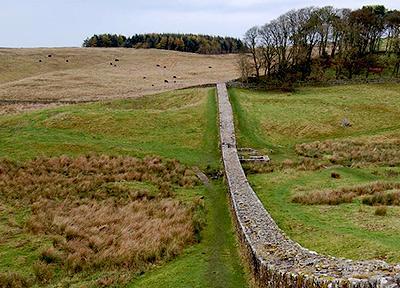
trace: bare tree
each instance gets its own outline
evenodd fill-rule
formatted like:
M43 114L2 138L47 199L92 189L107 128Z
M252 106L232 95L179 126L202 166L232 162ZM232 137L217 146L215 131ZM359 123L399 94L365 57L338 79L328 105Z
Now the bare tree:
M276 50L274 46L273 34L272 34L271 30L272 28L270 24L265 25L259 29L260 36L262 44L261 50L262 56L262 65L264 69L264 76L270 77L275 65L276 59L275 60L276 54Z
M260 57L259 52L259 31L258 33L259 27L255 26L251 28L245 33L244 41L247 46L248 47L253 59L256 76L258 79L260 76L260 72L261 64L259 60Z
M249 78L253 72L253 64L252 66L251 61L249 58L248 54L242 53L239 56L238 63L238 67L242 82L246 82L247 83Z

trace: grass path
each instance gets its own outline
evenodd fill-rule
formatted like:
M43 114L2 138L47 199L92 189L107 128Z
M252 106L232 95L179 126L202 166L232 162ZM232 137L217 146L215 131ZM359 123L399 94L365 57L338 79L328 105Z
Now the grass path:
M175 260L149 273L144 274L143 276L131 283L129 287L136 288L154 287L177 288L195 287L236 288L248 287L246 277L240 259L238 252L234 229L231 220L226 190L225 185L219 181L215 181L206 189L205 196L207 211L207 225L202 233L202 238L201 243L186 250L184 254L180 256ZM203 146L207 152L207 158L202 161L213 168L217 165L216 160L220 158L218 147L218 133L217 116L216 91L213 89L209 91L207 102L207 112L205 116L207 120L206 127L203 137Z
M245 274L240 262L233 228L228 207L228 202L224 185L220 182L214 182L206 193L207 221L207 225L202 235L202 242L196 246L190 248L182 255L175 260L149 273L144 274L142 277L131 283L129 287L136 288L154 287L177 288L195 287L236 288L248 287Z

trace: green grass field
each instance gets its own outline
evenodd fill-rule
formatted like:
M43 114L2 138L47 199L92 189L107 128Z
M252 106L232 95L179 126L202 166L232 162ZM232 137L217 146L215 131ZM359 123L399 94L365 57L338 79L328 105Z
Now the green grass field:
M16 160L25 160L44 155L49 156L69 155L74 156L81 154L94 153L113 155L126 155L140 157L151 155L178 159L182 162L189 165L197 165L203 168L209 165L218 165L219 156L216 144L215 135L217 131L214 122L216 116L215 97L215 90L196 89L172 92L130 100L118 100L109 102L68 106L15 115L5 115L0 118L0 157Z
M396 183L400 182L397 149L400 137L400 126L398 122L400 111L400 84L375 84L373 85L352 85L316 88L303 88L293 93L261 92L238 89L230 89L230 95L234 110L239 146L255 148L271 156L274 169L272 173L262 172L249 175L249 180L264 204L282 229L292 238L307 248L326 254L355 259L382 259L391 262L400 262L400 228L398 220L400 215L400 206L387 205L387 216L375 216L375 207L362 204L361 196L351 203L336 205L302 205L292 201L293 196L299 194L311 194L328 189L348 187L380 181ZM306 144L307 157L297 154L298 144ZM353 126L347 128L341 127L341 122L345 117L349 120ZM331 173L340 174L339 179L332 179ZM315 147L325 147L325 151L321 152ZM318 146L312 143L323 143Z
M22 163L40 156L49 157L65 155L75 157L88 154L100 154L137 157L158 156L169 159L176 159L187 166L196 166L204 170L220 169L220 157L218 147L217 113L215 89L192 89L172 92L130 100L117 100L109 102L73 105L18 114L0 116L0 158L4 158ZM164 264L155 266L148 272L134 277L128 287L247 287L246 277L238 253L237 245L229 213L225 187L218 180L208 189L199 185L193 188L175 188L175 198L183 203L189 202L204 196L206 212L205 217L206 225L201 234L201 243L188 247L175 259ZM23 276L32 275L32 264L39 259L43 247L51 245L51 238L32 235L22 228L31 213L30 209L18 209L2 201L0 205L0 233L4 236L0 244L0 273L17 272ZM57 270L51 284L68 283L69 287L92 287L99 278L107 275L80 273L73 275L67 275ZM134 188L153 190L154 186L138 183Z
M236 288L248 287L246 280L246 275L243 270L237 250L237 243L235 237L227 204L226 191L223 183L217 181L213 183L212 187L205 192L206 200L206 207L208 207L207 226L203 232L203 241L198 245L189 249L181 256L176 260L147 274L133 282L129 287L141 288L150 287L167 287L165 288L186 287L229 287Z

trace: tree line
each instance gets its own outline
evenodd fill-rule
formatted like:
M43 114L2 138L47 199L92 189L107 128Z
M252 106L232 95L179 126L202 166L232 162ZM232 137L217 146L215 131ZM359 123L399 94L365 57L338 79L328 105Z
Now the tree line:
M171 50L204 54L216 54L239 53L246 47L241 40L231 37L226 37L190 34L154 34L136 34L131 37L127 37L123 35L109 34L94 35L83 42L83 47L114 47L137 48L150 48Z
M365 6L357 10L343 9L336 9L329 6L321 8L311 7L290 11L260 27L252 27L245 33L244 42L250 53L241 55L239 65L242 73L242 77L246 79L252 75L259 79L274 79L284 82L307 80L314 77L324 77L327 71L331 71L337 79L342 78L350 79L357 75L365 73L367 77L372 72L381 72L385 69L390 69L393 75L398 76L400 64L400 10L389 10L379 4L375 6Z

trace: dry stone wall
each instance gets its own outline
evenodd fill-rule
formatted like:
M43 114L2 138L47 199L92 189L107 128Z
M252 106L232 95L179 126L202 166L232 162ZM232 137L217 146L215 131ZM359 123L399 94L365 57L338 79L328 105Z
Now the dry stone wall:
M218 97L221 147L226 179L228 184L232 208L235 218L236 228L257 287L280 288L300 288L311 287L332 288L336 287L351 288L400 288L400 266L390 265L382 261L355 261L320 255L317 253L304 248L297 243L289 239L278 227L249 184L240 163L237 151L232 108L229 99L226 85L222 83L217 85Z

